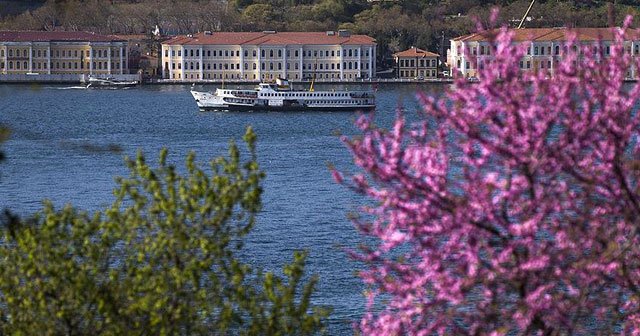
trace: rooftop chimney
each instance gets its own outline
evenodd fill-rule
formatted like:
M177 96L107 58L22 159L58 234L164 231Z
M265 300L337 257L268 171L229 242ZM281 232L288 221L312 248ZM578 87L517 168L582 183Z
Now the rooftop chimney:
M349 30L343 29L342 29L338 31L338 35L341 37L350 37L351 34Z

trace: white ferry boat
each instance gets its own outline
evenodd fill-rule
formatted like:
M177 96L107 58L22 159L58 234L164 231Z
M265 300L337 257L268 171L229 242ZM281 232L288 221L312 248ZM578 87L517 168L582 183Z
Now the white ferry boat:
M118 80L111 78L100 78L89 76L87 88L94 87L92 88L99 87L130 87L138 85L138 81L124 81Z
M265 110L370 110L375 108L375 97L373 91L313 91L313 83L309 91L298 91L292 90L287 81L279 78L275 83L261 83L254 89L231 89L219 88L214 92L203 92L190 90L200 110L252 110L256 111Z

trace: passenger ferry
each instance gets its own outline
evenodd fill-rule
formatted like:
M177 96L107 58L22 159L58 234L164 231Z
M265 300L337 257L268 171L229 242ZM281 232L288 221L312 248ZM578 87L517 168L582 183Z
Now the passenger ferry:
M375 108L375 97L373 91L314 91L312 81L311 88L307 91L298 91L292 90L287 80L277 79L275 83L261 83L254 89L231 89L219 88L214 92L203 92L190 90L200 110L251 110L255 111L272 110L370 110Z

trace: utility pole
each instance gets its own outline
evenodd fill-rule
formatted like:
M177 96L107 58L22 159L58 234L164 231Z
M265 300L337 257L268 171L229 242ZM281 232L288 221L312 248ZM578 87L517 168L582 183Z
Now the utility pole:
M521 20L518 26L517 25L517 29L521 29L523 25L523 24L527 17L535 1L536 0L532 0L527 10Z
M442 60L446 57L444 55L444 51L445 45L444 47L445 40L444 31L442 31L441 34L442 34L442 38L440 54L440 64L438 64L438 67L441 68L441 64L445 64L444 63Z

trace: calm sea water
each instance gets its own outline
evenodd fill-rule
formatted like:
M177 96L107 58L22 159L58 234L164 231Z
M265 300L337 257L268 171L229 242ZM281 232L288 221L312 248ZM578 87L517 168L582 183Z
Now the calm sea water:
M115 90L81 90L62 86L40 85L0 85L0 122L12 128L12 138L2 147L8 159L0 165L0 208L9 208L25 216L40 209L43 199L50 199L59 207L67 203L86 210L99 210L109 205L113 199L114 177L129 175L122 161L125 155L134 156L137 150L143 150L150 162L154 162L162 146L170 149L169 160L180 166L187 152L196 151L199 162L206 163L211 158L226 154L229 139L240 140L247 125L252 125L257 133L259 162L267 175L264 185L264 209L253 232L247 237L246 256L254 266L273 271L290 260L294 250L305 249L311 252L306 272L318 274L321 280L313 303L334 306L329 328L329 334L352 334L351 323L359 319L364 309L363 286L354 273L358 265L347 257L341 247L356 247L362 240L346 216L365 200L333 182L327 167L328 162L345 171L354 171L350 154L336 134L357 135L353 122L357 114L352 112L267 112L261 113L199 112L189 92L189 86L152 86ZM445 85L425 85L403 84L378 87L376 117L378 125L389 126L394 117L396 108L401 104L410 116L418 109L414 97L416 90L437 93L445 89ZM86 148L104 148L116 144L124 150L120 153Z

